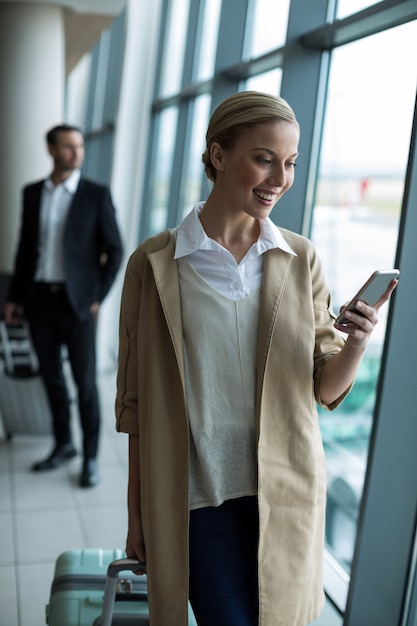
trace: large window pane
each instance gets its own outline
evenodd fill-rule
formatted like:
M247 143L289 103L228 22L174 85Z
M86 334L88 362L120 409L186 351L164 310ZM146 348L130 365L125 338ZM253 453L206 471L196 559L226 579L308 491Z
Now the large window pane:
M156 159L152 176L150 197L151 199L151 205L149 208L149 229L148 236L165 229L167 224L168 210L168 202L170 189L176 133L178 114L178 109L175 107L170 107L162 111L156 123L158 128L155 149Z
M209 118L211 98L208 94L204 94L196 99L194 113L193 123L191 132L190 149L188 157L188 168L186 176L183 211L182 219L193 207L197 202L204 199L202 193L202 184L204 173L204 167L202 161L202 155L205 148L205 137Z
M375 0L338 0L337 5L337 19L343 19L343 18L365 9L373 5L379 3Z
M285 45L290 0L254 0L250 12L249 10L245 48L245 54L246 58L253 58Z
M197 80L200 81L210 78L213 74L215 61L218 32L221 4L221 0L207 0L205 4L204 22L202 36L203 45L201 51L197 75Z
M190 0L176 0L169 3L169 18L167 22L167 30L165 37L160 85L159 86L159 97L166 97L180 90L181 86L187 27L188 23L187 17L189 12L189 4Z
M281 86L282 72L281 68L277 68L249 78L246 82L246 89L251 90L267 93L274 95L279 95Z
M337 49L333 52L316 202L313 220L312 236L321 256L333 295L335 311L352 296L373 270L392 267L394 263L416 88L417 23L411 23ZM380 311L380 321L372 337L353 391L340 408L334 413L322 413L321 422L328 466L328 502L326 540L333 555L349 570L353 553L359 504L361 499L382 349L388 308ZM401 72L397 64L401 58Z

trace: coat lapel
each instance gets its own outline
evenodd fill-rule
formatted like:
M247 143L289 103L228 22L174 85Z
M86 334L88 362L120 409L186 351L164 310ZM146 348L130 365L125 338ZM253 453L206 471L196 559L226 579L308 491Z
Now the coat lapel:
M268 251L264 254L264 262L261 299L259 318L258 341L257 384L257 408L259 412L264 375L271 343L271 339L275 326L278 313L282 300L291 261L293 257L279 248L275 248Z
M179 281L177 263L174 259L175 243L175 233L171 232L170 240L166 247L149 255L149 260L153 269L155 281L158 291L165 316L176 354L181 378L184 384L184 370L183 339L181 307Z

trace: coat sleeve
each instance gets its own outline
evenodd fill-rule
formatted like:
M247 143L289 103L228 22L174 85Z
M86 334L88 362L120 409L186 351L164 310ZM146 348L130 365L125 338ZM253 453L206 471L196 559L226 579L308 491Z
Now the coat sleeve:
M138 327L141 293L142 288L141 281L141 274L138 267L138 251L131 256L127 265L122 293L119 327L119 346L116 402L115 406L116 414L116 431L137 435L139 432L138 407L138 353L137 349Z
M328 410L333 410L339 406L351 390L353 383L332 403L328 405L322 401L320 394L320 384L322 369L327 360L331 358L342 349L345 343L345 339L334 327L336 316L333 310L330 291L327 284L321 262L316 252L314 251L311 267L315 324L314 376L314 391L316 400L320 406Z

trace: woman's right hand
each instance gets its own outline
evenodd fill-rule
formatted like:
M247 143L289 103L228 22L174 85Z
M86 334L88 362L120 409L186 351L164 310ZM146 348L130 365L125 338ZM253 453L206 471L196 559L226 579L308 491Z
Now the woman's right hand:
M129 526L126 543L126 557L131 558L138 559L141 563L146 564L146 553L141 525L136 523L133 527ZM140 575L145 573L145 567L142 569L138 569L133 573Z

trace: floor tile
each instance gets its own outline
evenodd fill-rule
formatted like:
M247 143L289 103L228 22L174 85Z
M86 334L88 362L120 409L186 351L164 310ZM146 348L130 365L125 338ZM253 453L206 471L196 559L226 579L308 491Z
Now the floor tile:
M14 477L14 482L16 506L16 511L34 511L53 510L70 506L74 503L73 494L73 487L69 479L67 468L61 467L47 472L37 473L28 471L24 472L17 472ZM75 466L75 460L71 460L70 464Z
M19 565L54 560L60 553L71 549L75 549L83 546L83 537L77 513L74 509L62 509L42 512L41 511L16 513L17 539L17 561Z
M16 570L14 566L0 566L0 618L1 626L18 626L18 600L16 592ZM34 626L35 622L33 622L31 626ZM40 625L44 624L40 621Z
M7 565L13 565L15 560L15 553L14 549L15 545L13 527L13 517L11 513L0 513L0 566Z
M0 513L11 512L12 508L12 495L10 481L10 477L7 471L2 471L0 474Z
M79 488L72 493L78 508L113 504L120 504L126 506L127 498L127 478L122 469L118 466L112 467L100 467L99 468L101 479L100 483L95 488Z
M127 512L125 503L118 505L94 507L90 508L84 507L79 509L80 521L83 531L85 547L94 548L112 549L117 548L124 549L126 540L127 526Z
M9 469L9 449L10 447L9 442L4 439L4 433L1 424L1 418L0 421L0 476L8 473Z

